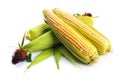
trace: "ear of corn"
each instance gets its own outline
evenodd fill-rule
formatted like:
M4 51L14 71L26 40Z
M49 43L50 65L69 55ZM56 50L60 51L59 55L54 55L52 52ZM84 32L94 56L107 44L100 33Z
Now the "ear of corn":
M58 17L53 13L50 11L45 9L44 11L43 9L43 13L45 18L49 24L54 33L59 40L63 43L66 48L67 46L67 49L81 61L84 63L88 64L89 63L96 62L96 61L98 58L98 54L96 49L93 44L90 43L85 37L80 34L77 33L75 29L72 28L72 27L65 23Z
M103 35L94 28L92 27L90 27L85 24L80 20L74 17L70 14L62 11L56 8L52 10L54 11L53 12L62 20L66 23L70 25L68 26L70 26L75 29L78 33L83 35L96 46L97 50L102 54L107 53L105 52L110 52L111 50L111 44L109 40Z
M50 30L49 24L48 26L46 23L43 23L39 25L30 29L27 33L26 35L26 39L31 40L35 39L40 36L46 32Z
M34 52L46 49L54 46L60 43L58 39L55 37L54 38L54 33L53 35L52 31L49 31L44 34L40 36L32 41L25 45L24 45L23 49L25 49L25 50L30 52Z

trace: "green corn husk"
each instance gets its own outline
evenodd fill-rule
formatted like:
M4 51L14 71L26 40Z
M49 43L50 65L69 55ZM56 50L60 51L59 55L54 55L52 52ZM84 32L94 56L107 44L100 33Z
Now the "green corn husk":
M31 52L35 52L49 48L50 48L60 43L58 39L56 38L52 32L53 31L49 31L44 34L40 36L32 41L25 45L24 45L23 49L25 49L27 51Z
M62 55L66 57L66 59L68 59L72 64L76 65L77 63L77 59L75 59L75 57L65 48L67 47L65 47L61 44L62 45L58 45L56 48L60 51Z
M32 28L28 31L26 35L26 39L31 40L31 41L35 39L45 33L49 31L50 29L49 25L45 23L43 23L39 25Z
M60 69L59 62L62 56L61 52L55 48L54 54L55 56L55 58L57 69Z
M25 71L32 67L33 66L45 60L50 57L54 54L54 48L48 48L50 49L46 49L41 52L32 62L27 68Z

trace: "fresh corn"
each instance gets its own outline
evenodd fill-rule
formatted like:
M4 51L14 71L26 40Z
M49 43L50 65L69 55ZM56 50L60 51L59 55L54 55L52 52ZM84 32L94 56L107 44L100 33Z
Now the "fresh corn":
M35 39L40 36L46 32L50 30L49 24L48 26L46 23L43 23L39 25L35 27L34 27L28 31L26 35L26 39L31 40L31 41Z
M104 53L112 51L111 50L111 44L109 40L103 35L99 32L93 27L90 27L88 26L78 19L74 17L70 14L56 8L52 10L54 11L53 12L62 20L77 31L77 33L84 35L88 40L92 42L100 53L100 54L104 54ZM52 23L52 20L51 21ZM56 24L57 26L57 23Z
M90 42L83 36L81 35L83 34L78 34L74 28L65 23L58 17L52 12L46 9L42 11L44 12L43 13L45 18L50 26L50 27L53 31L56 36L64 45L68 50L82 62L87 64L89 63L93 63L97 61L99 56L98 55L97 51L94 45Z
M54 46L60 43L58 39L55 37L54 38L54 33L53 35L52 31L49 31L44 34L40 36L32 41L25 45L24 45L23 49L25 49L25 50L30 52L34 52L46 49Z

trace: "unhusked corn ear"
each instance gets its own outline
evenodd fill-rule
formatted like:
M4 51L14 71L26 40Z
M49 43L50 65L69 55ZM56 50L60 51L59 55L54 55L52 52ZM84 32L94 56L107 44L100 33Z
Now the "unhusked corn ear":
M31 40L31 41L35 39L40 36L46 32L50 30L50 28L48 24L44 23L43 23L39 25L35 27L34 27L29 30L28 31L26 35L26 39Z
M109 40L103 35L99 32L93 27L90 27L82 22L82 21L78 19L72 15L56 8L52 10L54 11L53 12L62 20L66 23L68 24L77 31L77 32L82 34L83 35L94 44L98 51L102 54L107 53L105 52L110 52L111 50L111 44Z
M56 36L63 44L72 54L82 62L87 64L89 63L96 62L98 59L98 54L96 49L94 45L90 42L83 36L82 35L77 33L76 30L75 30L70 26L65 23L58 17L52 12L46 9L42 11L44 12L43 13L45 18L53 31Z
M35 39L28 43L29 44L24 45L23 49L25 49L25 50L30 52L34 52L42 50L53 47L54 46L60 43L59 41L55 36L52 31L49 31L44 34Z

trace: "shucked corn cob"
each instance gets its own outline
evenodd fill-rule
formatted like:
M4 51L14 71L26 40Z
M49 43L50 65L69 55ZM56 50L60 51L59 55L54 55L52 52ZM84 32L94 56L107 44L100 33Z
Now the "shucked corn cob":
M56 8L52 10L54 11L53 12L62 20L77 31L77 32L82 34L83 35L89 40L93 43L100 53L103 54L107 52L110 52L111 50L111 44L109 40L103 35L95 29L96 28L90 27L88 26L78 19L72 16L71 14L64 12L63 11Z
M83 34L78 34L74 28L69 25L65 23L58 17L53 13L50 11L45 9L44 11L43 9L43 13L45 18L49 24L54 33L59 40L63 43L66 48L68 48L68 50L82 62L88 64L86 63L91 63L96 62L97 59L98 61L98 54L96 49L94 45L90 42L83 36L81 35Z

